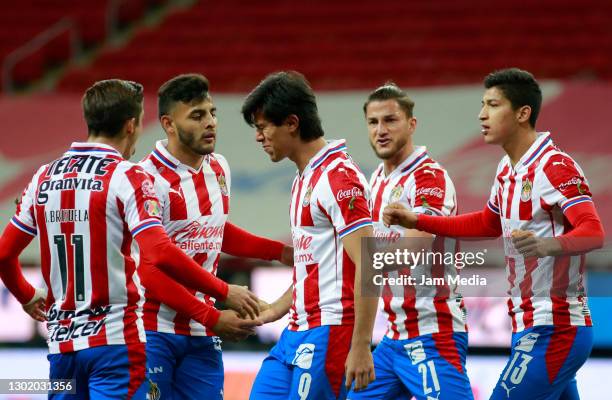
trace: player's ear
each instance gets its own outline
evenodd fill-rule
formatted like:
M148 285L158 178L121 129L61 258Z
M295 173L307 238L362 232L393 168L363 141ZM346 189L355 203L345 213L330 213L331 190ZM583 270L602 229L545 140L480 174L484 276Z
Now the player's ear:
M417 119L414 117L410 117L408 121L410 130L411 134L412 133L416 130L417 124Z
M129 136L134 134L136 130L137 124L136 118L129 118L125 123L123 129L124 132Z
M296 114L291 114L285 119L284 123L289 129L290 134L295 135L295 134L299 134L299 118Z
M160 117L160 123L165 132L174 134L175 132L172 119L169 115L164 115Z
M531 115L531 107L527 105L526 105L519 108L516 113L517 119L519 123L523 123L528 122Z

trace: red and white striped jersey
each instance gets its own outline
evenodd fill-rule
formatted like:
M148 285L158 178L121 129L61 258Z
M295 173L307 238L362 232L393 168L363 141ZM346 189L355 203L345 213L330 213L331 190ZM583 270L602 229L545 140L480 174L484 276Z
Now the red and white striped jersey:
M228 164L223 156L214 153L205 156L200 168L196 170L182 163L167 151L167 140L157 141L155 150L139 164L153 176L156 193L160 201L163 225L173 243L209 272L216 274L222 245L224 228L228 215L231 178ZM146 330L196 336L212 336L212 332L199 323L161 303L149 297L145 289L144 321ZM215 299L200 292L191 292L213 307Z
M290 210L290 217L294 250L293 291L293 301L290 312L288 329L302 331L324 325L345 325L354 323L354 286L355 266L344 249L341 238L365 226L371 225L371 217L368 205L369 191L367 181L357 166L346 153L345 140L336 140L329 143L312 158L302 173L297 175L293 183Z
M507 273L510 284L508 305L514 333L539 325L571 326L591 326L590 313L583 287L584 255L525 259L515 250L510 238L514 229L533 231L537 237L553 237L562 235L572 228L563 214L566 210L579 203L592 201L588 183L582 170L572 158L558 149L553 143L549 133L539 133L536 141L513 168L507 155L499 164L488 205L491 210L500 216L505 248Z
M123 159L119 152L107 145L95 143L73 143L70 149L59 158L39 169L24 192L12 222L20 230L39 237L42 273L48 289L47 310L48 345L51 353L64 353L109 344L131 344L145 342L145 337L142 316L142 300L136 268L137 262L131 255L132 237L153 226L160 226L159 206L150 177L140 167Z
M446 170L428 155L425 147L418 146L404 161L386 177L383 162L373 173L370 182L372 190L372 217L375 236L380 240L394 242L405 235L405 229L396 225L386 227L382 220L383 211L388 204L398 202L415 212L446 216L455 215L457 210L455 188ZM383 308L388 320L387 337L391 339L402 340L433 333L466 332L464 303L461 296L456 293L456 285L446 286L437 295L422 285L391 286L385 285L382 292ZM413 269L405 268L383 274L391 278L397 278L400 274L418 276L417 282L421 282L421 276L436 277L456 276L455 265L431 264L418 266ZM432 251L444 253L456 251L457 243L456 239L437 237L432 244Z

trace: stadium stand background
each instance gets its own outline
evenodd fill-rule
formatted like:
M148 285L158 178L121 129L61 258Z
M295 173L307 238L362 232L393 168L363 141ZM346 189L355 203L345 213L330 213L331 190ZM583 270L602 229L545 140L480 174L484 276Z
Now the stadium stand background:
M219 116L218 151L229 159L233 177L230 220L256 233L289 240L287 213L290 183L296 171L288 160L273 166L254 141L253 131L242 121L239 111L243 96L267 74L280 69L296 69L308 77L316 91L327 138L347 138L351 154L368 175L378 163L369 147L361 107L368 91L390 79L407 89L416 102L417 131L415 141L426 146L448 169L458 189L460 212L482 208L502 150L482 144L477 117L482 93L482 77L493 69L514 65L531 71L543 83L545 102L537 127L551 131L557 144L575 156L587 174L605 229L612 233L612 179L609 172L612 152L608 117L612 95L612 2L601 0L534 0L499 4L483 1L312 1L304 2L273 0L265 2L229 1L111 0L84 2L73 0L23 0L0 13L0 59L2 63L0 114L4 132L0 145L0 226L4 227L14 210L14 202L36 167L58 155L71 141L85 139L86 131L80 107L82 92L96 80L116 77L143 82L146 92L145 132L134 159L141 159L164 134L156 121L155 88L177 73L198 72L208 76ZM47 367L42 330L24 316L5 289L0 286L0 362L13 368L0 367L0 378L36 372L44 376ZM480 399L486 396L487 382L494 381L502 367L508 320L500 300L477 299L470 310L471 340L475 352L489 355L472 357L468 367ZM228 399L242 398L249 385L234 383L249 380L258 367L266 341L274 340L274 331L265 331L245 344L229 345L226 354ZM263 281L287 279L285 269L225 258L221 270L225 278L257 286L266 300L273 300L273 294ZM596 356L612 356L612 297L599 296L590 299L596 327ZM589 264L596 272L592 284L612 289L610 239L607 248L596 253ZM592 386L612 369L610 358L593 357L580 380L581 390ZM37 280L38 247L33 243L21 258L32 280Z

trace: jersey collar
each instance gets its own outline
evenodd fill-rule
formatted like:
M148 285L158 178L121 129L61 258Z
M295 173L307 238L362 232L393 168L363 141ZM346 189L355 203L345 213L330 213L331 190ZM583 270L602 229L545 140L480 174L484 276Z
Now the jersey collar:
M182 163L167 150L168 139L164 139L156 142L155 148L151 153L156 159L167 167L175 170L181 167L192 172L198 172L202 170L202 166L209 161L209 155L205 155L203 162L197 170L189 166Z
M110 155L114 155L123 158L121 154L113 147L109 145L100 143L90 142L73 142L70 147L68 151L70 153L102 153Z
M326 146L322 148L319 152L312 157L304 170L302 176L304 176L308 172L317 168L324 163L326 159L327 159L334 154L346 151L346 141L343 139L328 141Z
M422 146L415 146L414 151L408 156L406 160L399 165L392 173L396 171L400 171L402 173L410 173L420 166L425 160L429 158L428 156L426 147Z
M548 146L553 144L552 139L550 136L550 132L539 132L537 136L536 140L527 151L516 164L514 170L518 170L523 167L527 167L535 160L541 155Z

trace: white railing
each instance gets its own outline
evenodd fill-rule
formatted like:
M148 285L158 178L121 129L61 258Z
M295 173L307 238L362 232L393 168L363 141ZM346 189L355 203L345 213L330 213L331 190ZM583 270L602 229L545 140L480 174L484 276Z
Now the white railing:
M80 51L80 43L75 24L72 18L66 17L57 22L47 29L37 35L28 42L10 53L6 56L2 64L2 85L4 93L12 93L14 90L14 83L12 73L15 65L28 56L38 51L44 46L57 37L67 31L69 32L71 57L73 57Z

